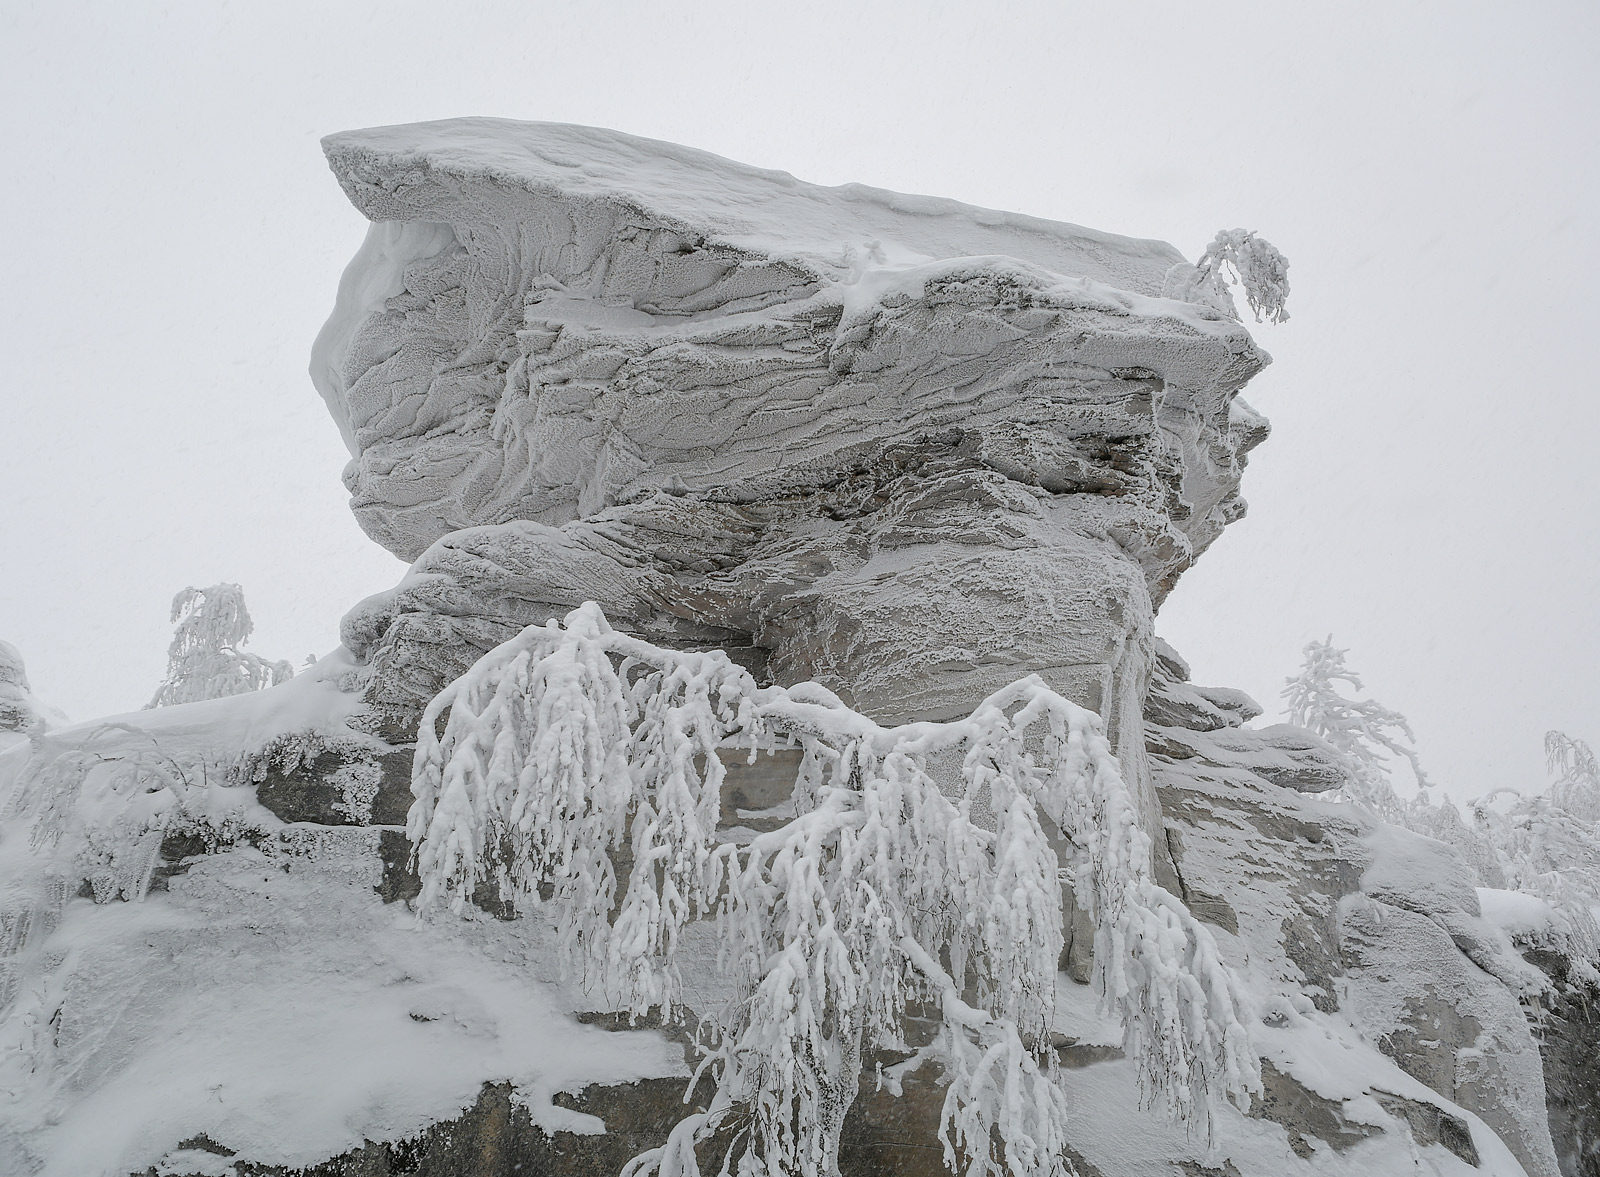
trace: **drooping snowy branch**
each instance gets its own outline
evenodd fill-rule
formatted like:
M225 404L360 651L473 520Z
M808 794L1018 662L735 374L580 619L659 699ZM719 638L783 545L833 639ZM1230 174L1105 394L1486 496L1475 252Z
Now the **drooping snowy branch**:
M1286 309L1289 286L1287 277L1288 261L1281 252L1253 231L1235 229L1219 231L1196 264L1201 285L1210 288L1226 307L1230 305L1229 280L1243 287L1247 302L1257 322L1266 321L1281 323L1290 318Z
M901 1016L913 1001L942 1011L942 1031L925 1054L951 1078L942 1127L949 1167L973 1174L1064 1172L1065 1107L1049 1046L1061 935L1061 872L1045 823L1066 840L1079 895L1097 922L1095 979L1108 1009L1121 1018L1149 1099L1163 1099L1175 1115L1204 1122L1215 1098L1242 1098L1259 1083L1237 992L1208 932L1149 878L1149 845L1097 719L1031 676L989 697L966 720L880 728L816 685L763 689L722 654L668 652L612 630L592 603L497 647L431 703L419 732L409 829L423 883L419 906L460 908L486 882L522 907L556 899L555 916L571 964L605 983L621 1008L678 1016L682 996L675 955L688 922L714 918L732 1001L704 1021L715 1102L637 1166L671 1177L695 1172L693 1141L733 1126L744 1167L777 1173L830 1175L866 1051L905 1048ZM716 829L723 769L718 750L754 755L781 742L802 748L793 820L742 845L720 840Z
M201 590L190 586L175 595L170 616L176 627L168 652L167 676L146 708L215 699L262 689L287 680L295 674L292 665L284 660L270 661L242 649L254 628L239 585L224 582Z

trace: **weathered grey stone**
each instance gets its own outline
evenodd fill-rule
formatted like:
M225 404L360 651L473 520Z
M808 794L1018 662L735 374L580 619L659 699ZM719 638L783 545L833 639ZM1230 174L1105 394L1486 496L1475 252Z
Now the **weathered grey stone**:
M9 735L43 731L64 725L68 720L60 711L41 701L32 693L22 656L16 646L0 639L0 748L5 748Z
M1443 1096L1476 1113L1500 1135L1531 1174L1555 1173L1540 1057L1517 1004L1530 979L1481 917L1471 870L1453 847L1389 826L1355 806L1329 806L1302 795L1305 772L1325 773L1334 785L1343 771L1322 742L1296 729L1213 726L1216 716L1202 710L1155 707L1151 711L1190 726L1147 726L1152 768L1167 827L1167 849L1190 909L1243 939L1259 971L1279 971L1286 991L1302 993L1325 1012L1341 1007L1402 1069ZM1173 696L1172 684L1186 668L1168 652L1158 664L1152 692ZM1449 1127L1428 1130L1464 1159L1471 1142ZM1295 773L1280 771L1286 749L1304 758Z
M1254 732L1222 729L1205 734L1189 733L1184 756L1171 756L1173 728L1147 728L1153 773L1166 825L1164 844L1178 874L1179 891L1197 915L1238 934L1247 942L1259 967L1279 973L1285 986L1306 994L1317 1007L1329 1011L1337 1008L1336 981L1345 972L1339 948L1337 908L1340 898L1357 891L1368 856L1360 844L1365 827L1356 813L1330 812L1247 768L1265 756L1243 756L1215 742L1215 737L1229 730L1237 743L1254 738Z
M1549 1123L1562 1177L1600 1177L1600 988L1576 975L1566 954L1548 949L1531 949L1524 955L1548 975L1554 988L1530 1006L1529 1015L1543 1063Z
M1349 897L1341 907L1342 948L1350 971L1345 982L1350 1014L1403 1070L1447 1098L1479 1115L1505 1142L1532 1177L1557 1177L1559 1170L1548 1125L1543 1068L1516 996L1503 983L1473 965L1439 924L1427 916L1362 895Z
M1030 671L1101 714L1150 828L1157 824L1140 718L1151 657L1153 607L1243 505L1237 487L1245 456L1266 426L1235 394L1266 361L1241 326L1199 292L1191 268L1169 247L957 204L860 188L825 189L686 149L582 127L462 120L346 133L325 141L330 163L353 202L375 222L314 353L313 374L351 449L351 503L367 532L416 565L405 583L352 612L344 639L374 669L368 690L388 733L403 736L426 700L484 650L523 627L594 599L618 625L670 645L748 650L751 667L783 684L814 678L881 721L951 717Z
M1418 1145L1440 1144L1469 1164L1477 1167L1480 1163L1480 1158L1472 1137L1470 1128L1464 1120L1445 1111L1433 1104L1384 1093L1377 1093L1378 1102L1385 1110L1405 1121Z
M1281 1124L1287 1132L1290 1146L1299 1157L1307 1158L1315 1154L1311 1138L1321 1141L1336 1151L1345 1151L1378 1131L1370 1126L1353 1122L1344 1115L1340 1104L1321 1097L1278 1069L1269 1061L1262 1061L1263 1093L1261 1099L1252 1105L1251 1114Z
M410 791L413 753L407 746L382 753L326 749L309 762L288 768L271 762L264 767L262 779L256 784L257 798L266 809L285 822L309 822L326 825L404 826L412 798Z

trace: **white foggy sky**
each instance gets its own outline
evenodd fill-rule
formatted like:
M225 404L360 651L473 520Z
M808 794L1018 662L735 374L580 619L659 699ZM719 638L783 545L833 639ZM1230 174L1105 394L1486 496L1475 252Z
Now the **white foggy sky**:
M365 227L323 165L318 137L343 128L471 114L590 123L689 144L827 184L855 180L1169 240L1193 258L1219 227L1255 227L1291 258L1291 322L1253 329L1277 361L1245 394L1275 425L1244 480L1251 509L1182 581L1157 624L1206 682L1243 687L1277 713L1277 690L1308 639L1334 633L1376 697L1411 716L1426 767L1457 796L1544 782L1539 740L1548 726L1600 743L1600 470L1594 349L1600 9L1596 4L951 4L297 3L0 3L0 107L4 113L4 275L0 282L0 635L22 648L36 692L80 719L141 706L162 676L170 596L186 584L241 581L258 625L253 650L296 660L336 645L338 617L360 597L391 585L403 568L355 527L338 477L347 453L305 373L307 352Z

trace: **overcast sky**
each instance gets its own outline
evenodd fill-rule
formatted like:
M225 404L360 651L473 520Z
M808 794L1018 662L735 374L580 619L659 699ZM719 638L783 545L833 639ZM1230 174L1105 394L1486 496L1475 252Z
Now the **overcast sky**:
M255 651L296 660L336 645L339 615L403 570L355 527L338 475L348 455L305 373L308 349L365 228L322 162L318 137L345 128L471 114L590 123L693 145L822 183L861 181L1172 241L1192 259L1220 227L1256 228L1291 258L1291 322L1255 332L1277 361L1245 394L1275 425L1244 479L1251 509L1182 581L1157 623L1204 681L1243 687L1273 711L1305 641L1333 633L1378 699L1412 717L1425 765L1457 795L1543 784L1540 737L1551 726L1600 744L1600 474L1596 350L1600 4L1174 4L484 3L0 3L6 261L0 296L0 635L22 648L36 691L80 719L141 706L162 677L170 596L185 585L241 581L257 623Z

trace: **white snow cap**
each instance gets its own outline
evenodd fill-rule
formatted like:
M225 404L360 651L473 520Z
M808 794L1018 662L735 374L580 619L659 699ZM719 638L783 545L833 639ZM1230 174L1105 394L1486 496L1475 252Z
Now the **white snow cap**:
M597 127L474 117L347 131L325 137L323 148L353 203L373 220L433 220L469 224L486 216L482 204L461 197L463 180L491 183L505 196L526 192L530 214L554 196L619 204L645 224L679 226L717 244L768 254L826 279L848 276L858 253L862 260L923 263L949 258L1005 256L1031 262L1064 277L1087 277L1138 294L1161 296L1169 268L1186 260L1173 246L937 197L905 194L855 183L831 187L804 182L785 172L742 164L702 150ZM413 173L410 186L383 182L402 165ZM418 192L415 180L442 180Z

